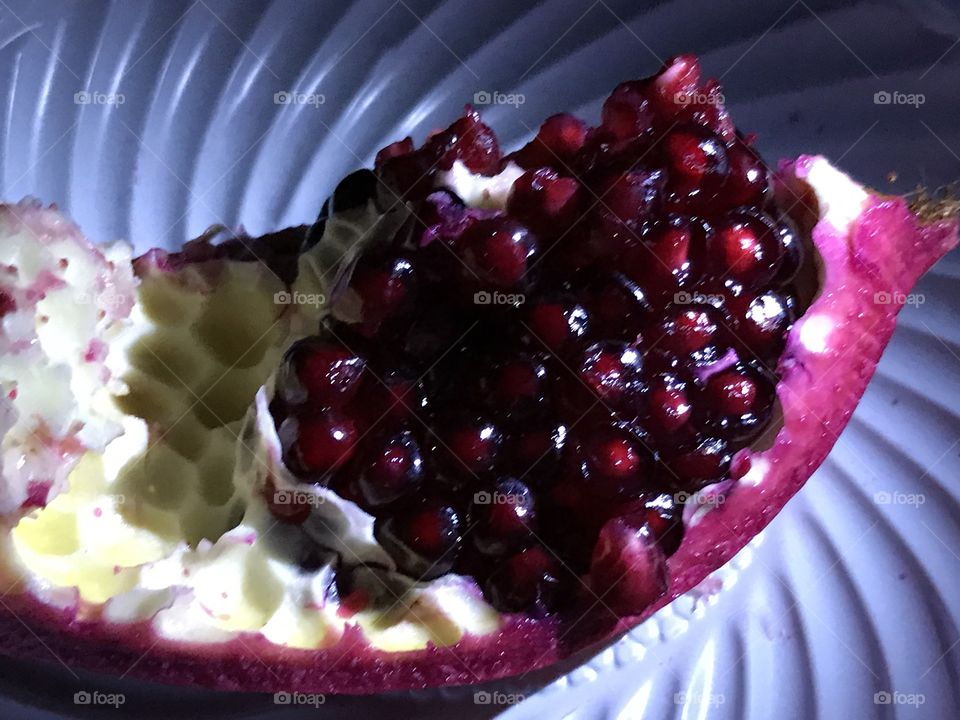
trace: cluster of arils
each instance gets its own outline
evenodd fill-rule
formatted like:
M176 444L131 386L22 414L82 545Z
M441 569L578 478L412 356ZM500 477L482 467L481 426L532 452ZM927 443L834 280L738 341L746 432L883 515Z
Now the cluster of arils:
M513 155L502 156L493 133L472 110L417 149L409 139L386 147L377 157L376 172L383 185L413 208L413 226L364 253L321 335L298 343L286 356L273 406L289 469L303 482L330 486L376 516L375 535L403 573L424 581L452 571L475 576L492 604L505 611L552 611L575 597L584 580L605 583L606 604L625 614L639 612L663 591L662 561L681 544L683 498L738 471L731 458L772 426L778 356L798 309L792 284L802 260L798 238L773 201L767 168L729 121L715 82L701 83L695 58L672 59L655 77L621 84L604 103L601 124L593 129L569 114L548 118L534 140ZM459 161L475 174L493 176L513 162L522 169L502 210L470 208L436 177Z

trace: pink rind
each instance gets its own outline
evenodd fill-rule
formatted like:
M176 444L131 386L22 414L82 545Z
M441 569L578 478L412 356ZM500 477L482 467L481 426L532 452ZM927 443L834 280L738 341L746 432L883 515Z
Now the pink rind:
M957 243L958 225L954 220L922 225L902 199L872 195L852 231L840 232L821 217L812 228L812 240L825 264L821 290L802 320L791 330L780 366L778 395L785 410L784 425L770 448L750 455L750 463L767 462L770 468L759 483L737 482L725 501L688 529L680 550L669 559L670 590L642 615L607 622L604 609L577 622L505 617L499 633L481 637L467 636L454 646L390 654L370 648L357 628L350 628L333 647L311 651L284 649L253 635L216 645L193 645L160 639L149 624L114 626L78 619L75 609L55 610L28 594L8 595L0 607L1 653L15 657L52 661L54 657L69 666L175 684L244 691L302 691L353 694L476 683L529 672L609 642L692 588L727 561L768 524L824 460L855 408L894 329L897 306L876 301L877 293L906 294L920 276ZM795 194L799 222L802 227L815 205L803 182L816 158L805 156L780 167L781 189ZM821 353L810 351L801 340L803 322L821 314L833 318L835 336L844 340Z

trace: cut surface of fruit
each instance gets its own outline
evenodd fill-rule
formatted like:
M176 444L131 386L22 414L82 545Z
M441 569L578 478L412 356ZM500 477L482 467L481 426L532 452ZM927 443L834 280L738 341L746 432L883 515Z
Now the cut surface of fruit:
M702 82L697 58L680 55L652 78L624 83L608 98L596 128L568 115L551 116L528 145L507 155L474 109L418 147L408 139L380 151L375 168L346 178L313 226L257 238L200 239L174 255L154 251L134 262L135 279L76 234L69 242L119 276L130 303L98 328L122 385L102 379L107 408L119 427L64 461L58 493L10 508L2 566L16 588L0 613L6 653L40 658L49 646L67 663L219 688L361 693L489 680L546 665L623 632L702 581L762 529L821 463L854 409L892 332L898 307L875 299L902 294L957 241L956 221L922 222L901 199L871 193L818 156L803 156L770 170L731 123L713 81ZM13 339L27 290L0 284L1 341ZM23 371L4 344L0 369L5 394ZM28 450L3 413L6 453ZM56 266L44 243L31 237L22 247ZM682 101L696 92L711 97L707 106ZM12 485L5 453L2 481Z

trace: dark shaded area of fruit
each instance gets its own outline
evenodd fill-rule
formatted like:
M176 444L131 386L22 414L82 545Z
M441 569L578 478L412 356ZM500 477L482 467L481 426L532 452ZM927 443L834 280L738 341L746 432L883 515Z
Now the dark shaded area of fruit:
M801 241L772 198L768 170L729 120L714 82L701 83L696 60L682 55L650 79L621 84L604 104L601 126L590 128L569 114L548 118L531 144L503 157L493 133L473 110L418 148L408 139L381 150L375 167L379 204L407 202L412 217L398 234L366 249L318 336L294 345L285 358L273 406L287 465L302 482L329 486L376 516L376 536L404 574L425 581L451 571L474 576L496 608L536 615L596 599L617 615L638 614L666 590L666 560L683 540L682 505L692 492L729 477L732 457L772 428L777 362L787 332L801 309L793 283L804 258ZM503 212L468 207L449 189L436 189L436 174L460 161L476 174L495 175L511 161L523 168Z

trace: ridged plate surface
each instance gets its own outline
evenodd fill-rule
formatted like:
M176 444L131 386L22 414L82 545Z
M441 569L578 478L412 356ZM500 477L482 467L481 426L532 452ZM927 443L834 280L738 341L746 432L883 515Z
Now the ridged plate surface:
M59 204L95 241L128 238L139 247L175 247L216 222L257 232L310 221L339 177L364 164L389 140L445 125L476 92L514 100L480 107L508 148L531 136L541 118L564 108L595 118L604 93L622 80L651 73L670 54L695 50L710 75L719 76L738 126L759 133L759 146L769 159L819 151L871 185L896 193L960 178L960 14L946 2L744 2L597 0L502 1L164 0L0 0L0 197L11 201L30 194ZM922 281L861 405L826 463L769 529L699 592L676 603L586 663L483 688L452 689L367 698L326 698L323 717L551 718L960 718L960 259L955 252ZM35 668L2 661L3 717L316 717L316 709L278 706L268 697L215 694L89 676L54 664ZM74 691L124 692L122 710L74 704Z

